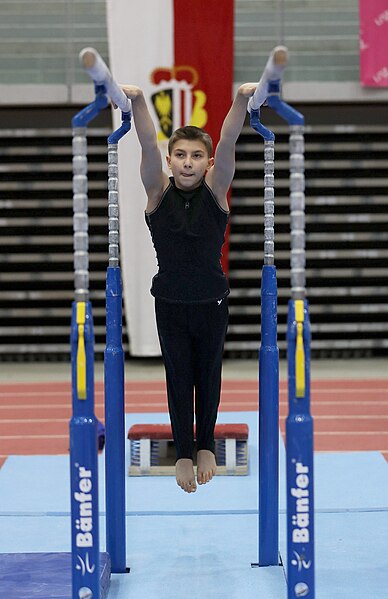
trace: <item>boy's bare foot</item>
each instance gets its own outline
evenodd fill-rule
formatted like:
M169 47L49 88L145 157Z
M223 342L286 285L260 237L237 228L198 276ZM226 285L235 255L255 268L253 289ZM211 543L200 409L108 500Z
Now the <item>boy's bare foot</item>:
M205 484L209 482L213 477L216 473L217 466L215 456L211 451L207 450L199 450L197 453L197 478L198 484Z
M195 479L195 475L193 465L193 460L184 458L177 460L176 465L176 477L177 483L185 492L190 493L195 492L197 488Z

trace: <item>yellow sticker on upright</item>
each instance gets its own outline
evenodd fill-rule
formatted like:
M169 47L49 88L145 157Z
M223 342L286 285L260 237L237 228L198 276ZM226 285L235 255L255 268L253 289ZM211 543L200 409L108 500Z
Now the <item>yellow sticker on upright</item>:
M296 398L303 398L305 395L305 356L303 338L304 308L304 300L295 300L294 304L295 306L295 319L297 323L296 352L295 358L296 370Z
M76 320L78 327L77 365L77 395L79 400L86 400L86 357L84 333L86 317L86 302L77 302L76 307Z

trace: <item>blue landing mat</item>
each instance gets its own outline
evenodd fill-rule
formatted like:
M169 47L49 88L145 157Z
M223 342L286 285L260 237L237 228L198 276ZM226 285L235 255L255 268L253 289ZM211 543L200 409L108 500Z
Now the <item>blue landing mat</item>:
M71 568L71 553L6 553L0 555L0 596L5 599L69 599L72 595ZM100 556L100 599L106 599L109 591L111 565L109 555L103 552Z
M257 425L257 413L252 412L220 413L219 422L243 422L249 424L249 476L216 477L211 484L198 489L197 493L188 496L177 487L173 477L127 477L126 494L127 499L126 508L128 513L214 512L256 512L258 508ZM388 509L388 464L379 452L356 452L315 454L315 510L337 510ZM11 456L0 470L0 514L67 514L70 510L69 475L69 456ZM132 414L127 417L127 431L131 424L140 423L167 422L167 414ZM280 485L280 511L285 512L285 454L283 444L280 438L280 467L279 471ZM100 455L100 511L104 512L104 458Z
M317 599L387 599L388 595L387 541L388 537L388 511L373 512L320 513L315 516L316 529L315 538L316 566L316 595Z
M250 564L257 561L257 414L252 412L220 414L220 422L246 422L249 426L250 471L247 477L219 477L190 496L184 493L175 485L174 477L127 477L127 565L131 567L130 575L112 575L109 599L188 599L286 599L285 573L281 567L251 569ZM319 454L315 455L316 549L317 599L388 599L388 577L386 565L388 521L388 465L378 452ZM10 457L0 471L0 552L68 552L70 545L69 492L69 461L67 456ZM281 453L280 552L285 556L284 448L280 442ZM167 414L131 414L127 419L127 425L145 422L166 422ZM101 515L101 549L104 550L104 519ZM101 484L100 507L104 511L103 488ZM100 461L101 483L103 479L103 457ZM8 598L0 589L0 597Z
M388 510L388 464L380 452L346 452L342 453L319 453L314 455L314 463L315 473L314 477L315 499L315 510L332 510L336 511L343 510L383 509Z
M286 599L286 588L283 568L277 567L252 569L249 565L257 560L257 515L186 515L178 516L127 516L127 565L131 567L130 575L112 575L109 599L187 599L188 595L193 599ZM387 599L388 571L386 565L388 516L387 512L368 512L316 513L316 599ZM53 516L39 517L17 517L0 518L0 551L64 551L68 550L69 518ZM280 547L285 547L285 515L280 515ZM0 597L7 597L0 583ZM105 523L103 517L100 524L103 532Z
M251 568L251 562L257 562L257 516L250 515L182 516L127 516L127 565L132 569L130 574L112 575L109 598L126 599L232 599L278 599L284 597L285 589L284 573L282 567L268 568ZM15 552L18 547L28 551L46 552L55 538L54 546L56 551L61 551L61 541L66 548L69 534L69 518L54 516L24 517L0 518L0 551L10 545ZM9 599L4 592L0 581L0 597ZM104 523L102 518L100 530L104 531Z
M257 413L252 412L220 413L219 422L241 422L249 424L249 476L216 477L212 484L198 489L197 493L188 496L177 487L174 477L157 477L157 486L155 477L126 477L127 512L179 512L211 510L220 511L257 511L258 484L257 479ZM0 471L0 513L41 514L52 513L57 515L70 512L69 456L11 456ZM167 414L131 414L127 419L127 431L133 423L161 423L169 421ZM99 500L100 504L100 511L104 511L105 500L104 483L104 457L100 456L99 464L100 484ZM284 448L281 439L279 441L281 462L279 477L281 481L284 470ZM284 505L284 486L281 482L281 505ZM129 451L129 440L126 449Z

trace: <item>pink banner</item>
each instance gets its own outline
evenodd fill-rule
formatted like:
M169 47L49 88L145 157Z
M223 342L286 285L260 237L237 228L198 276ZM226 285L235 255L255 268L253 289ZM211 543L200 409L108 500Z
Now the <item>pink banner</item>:
M370 87L388 87L388 0L359 0L360 26L360 80L362 85Z

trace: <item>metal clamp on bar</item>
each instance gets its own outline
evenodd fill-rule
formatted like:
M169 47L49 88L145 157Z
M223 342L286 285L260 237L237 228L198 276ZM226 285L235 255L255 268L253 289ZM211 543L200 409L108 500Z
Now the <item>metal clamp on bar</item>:
M260 118L260 111L258 108L257 110L251 109L250 114L250 124L253 129L263 137L264 141L268 142L271 141L273 142L275 140L275 136L273 132L268 129L261 123Z
M106 92L105 87L100 85L95 85L95 100L90 104L83 109L76 115L72 118L72 127L75 128L87 127L92 120L97 117L100 112L108 106L109 101Z
M122 123L120 127L111 134L108 138L108 144L117 144L124 135L130 131L131 127L131 112L122 112Z
M104 86L109 97L124 113L131 113L131 102L120 87L114 80L112 75L104 61L99 54L94 48L89 47L83 49L79 55L82 66L96 84Z
M291 126L294 125L304 125L304 116L295 109L285 102L280 98L280 80L271 82L268 87L268 93L267 104L282 118Z

